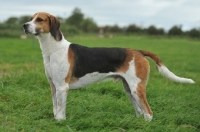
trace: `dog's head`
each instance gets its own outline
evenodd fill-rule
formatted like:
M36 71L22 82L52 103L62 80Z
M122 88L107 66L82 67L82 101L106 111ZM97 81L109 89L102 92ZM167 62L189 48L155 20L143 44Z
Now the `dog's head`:
M62 35L59 28L60 28L60 22L57 18L52 15L48 13L43 12L39 12L37 13L36 13L32 16L30 21L24 24L23 25L24 30L26 34L31 33L29 34L39 35L44 33L48 33L50 32L52 36L53 36L55 40L60 41L62 39Z

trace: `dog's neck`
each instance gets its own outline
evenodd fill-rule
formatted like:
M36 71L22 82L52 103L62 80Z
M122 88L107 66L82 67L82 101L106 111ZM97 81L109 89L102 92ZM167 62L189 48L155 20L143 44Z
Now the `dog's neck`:
M51 54L64 48L67 48L70 44L64 37L63 35L62 38L60 41L56 41L54 38L51 34L52 33L42 33L43 34L39 34L37 37L39 41L41 50L42 50L43 57L46 56L50 56Z

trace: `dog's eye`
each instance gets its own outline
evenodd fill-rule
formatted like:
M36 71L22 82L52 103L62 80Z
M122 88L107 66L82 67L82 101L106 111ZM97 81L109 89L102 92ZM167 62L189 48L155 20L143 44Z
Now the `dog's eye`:
M38 22L42 22L44 20L40 18L37 18L36 21Z

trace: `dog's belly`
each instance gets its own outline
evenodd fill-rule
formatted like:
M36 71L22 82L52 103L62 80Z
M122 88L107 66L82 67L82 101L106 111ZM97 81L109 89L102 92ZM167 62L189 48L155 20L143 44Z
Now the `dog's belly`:
M90 84L96 83L97 82L102 81L113 75L115 73L104 73L95 72L87 74L86 75L80 78L76 79L69 84L69 88L72 89L76 89L82 87L84 87Z

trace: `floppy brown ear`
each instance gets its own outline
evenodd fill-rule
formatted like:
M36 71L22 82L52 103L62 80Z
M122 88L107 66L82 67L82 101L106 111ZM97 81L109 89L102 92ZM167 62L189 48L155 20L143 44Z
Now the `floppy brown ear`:
M60 21L52 15L49 16L50 22L50 32L52 36L53 36L55 40L60 41L62 39L62 35L60 29L59 30L60 26Z

